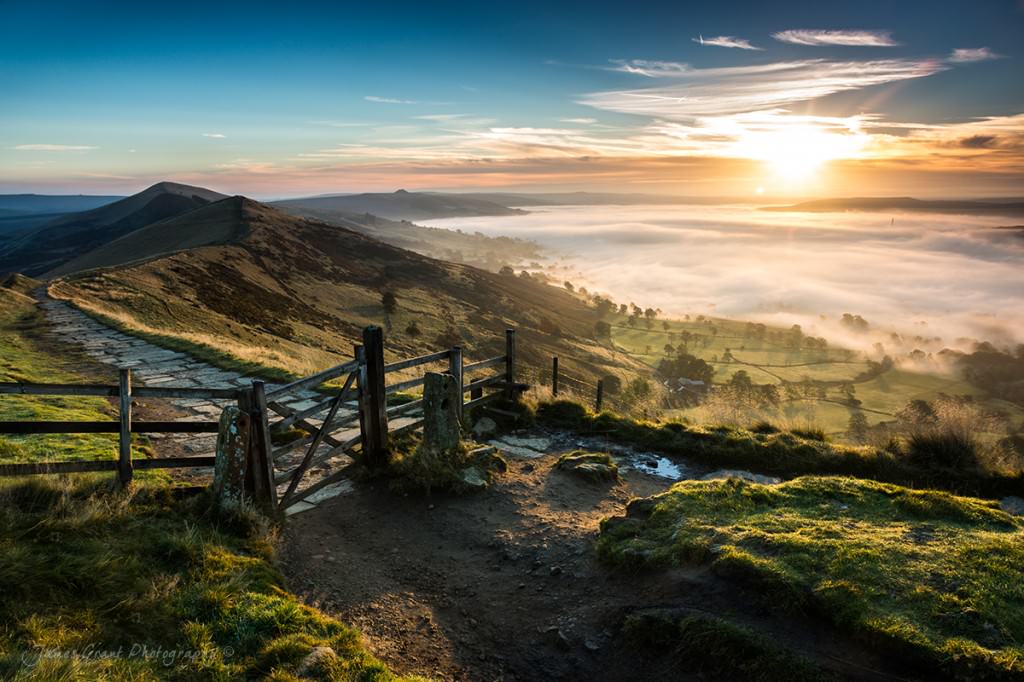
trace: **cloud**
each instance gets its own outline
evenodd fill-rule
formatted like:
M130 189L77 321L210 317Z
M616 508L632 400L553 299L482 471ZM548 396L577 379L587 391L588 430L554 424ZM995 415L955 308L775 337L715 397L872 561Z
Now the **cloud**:
M365 102L366 101L378 103L409 105L416 104L419 102L412 100L408 100L370 95L364 97Z
M98 149L96 146L84 145L45 144L21 144L13 147L13 149L21 151L42 151L53 152L76 151L86 151Z
M731 36L718 36L705 38L702 36L691 39L699 43L703 46L715 46L729 48L735 48L747 50L762 50L762 48L752 45L749 40Z
M999 138L994 135L974 135L960 139L958 143L962 147L970 149L982 149L994 147Z
M216 139L224 139L227 137L221 133L202 133L203 138L204 137Z
M419 120L435 121L437 122L452 121L466 118L467 114L428 114L414 117Z
M773 38L779 41L798 45L815 46L833 45L838 46L891 47L900 45L893 40L890 31L849 30L834 30L794 29L771 34Z
M614 65L610 70L655 78L662 77L677 76L689 72L690 68L688 64L674 62L643 60L611 60Z
M582 117L578 118L563 118L558 120L563 123L578 124L587 125L596 123L597 119L593 118Z
M677 120L703 116L732 114L776 108L837 93L931 75L948 68L942 61L927 59L896 59L857 61L834 61L815 59L746 66L696 69L684 64L655 63L656 67L633 66L635 72L648 77L667 80L667 84L654 87L597 92L584 95L579 102L603 110ZM637 61L622 64L637 65Z
M949 61L955 63L967 63L992 60L1001 58L1003 56L993 52L989 47L981 47L979 48L955 48L948 58Z

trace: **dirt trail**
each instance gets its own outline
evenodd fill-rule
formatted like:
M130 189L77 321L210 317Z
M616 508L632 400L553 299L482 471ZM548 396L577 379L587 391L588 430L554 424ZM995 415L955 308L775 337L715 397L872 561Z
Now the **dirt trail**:
M591 483L552 469L557 452L532 459L510 458L510 468L489 491L467 496L400 496L379 485L363 485L289 521L282 543L282 561L293 591L365 632L370 649L396 670L447 680L570 680L703 679L685 670L666 669L664 659L648 660L623 648L616 635L625 614L640 607L668 607L724 615L768 634L801 652L813 652L818 662L849 679L893 679L869 672L881 665L870 653L816 623L774 615L748 595L702 568L631 575L611 572L597 562L592 546L602 518L622 513L629 498L661 492L671 483L638 470L625 470L619 483Z

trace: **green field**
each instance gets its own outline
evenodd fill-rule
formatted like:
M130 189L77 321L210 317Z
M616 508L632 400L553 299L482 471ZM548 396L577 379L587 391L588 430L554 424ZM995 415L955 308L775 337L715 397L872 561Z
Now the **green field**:
M793 398L785 396L777 408L738 415L730 410L721 411L702 406L669 410L665 416L672 418L687 418L695 422L716 421L737 421L742 424L764 419L787 425L815 424L834 437L844 437L852 414L859 411L866 417L869 425L893 421L897 411L913 400L931 401L943 394L952 396L973 395L985 409L1006 414L1010 424L1020 425L1024 420L1024 410L1010 403L989 398L980 390L956 376L919 373L893 367L874 377L857 378L870 369L868 359L862 352L839 347L793 349L778 340L751 338L746 334L747 322L709 317L703 321L654 319L650 329L642 318L633 327L628 324L628 316L615 314L605 319L612 325L612 339L614 346L654 368L666 355L666 343L676 348L684 346L687 352L708 362L715 370L714 383L727 383L738 370L746 371L755 384L782 384L786 382L827 382L822 396ZM842 384L851 384L859 406L850 406ZM784 333L785 329L768 327L768 336ZM689 343L683 343L684 332L693 335Z

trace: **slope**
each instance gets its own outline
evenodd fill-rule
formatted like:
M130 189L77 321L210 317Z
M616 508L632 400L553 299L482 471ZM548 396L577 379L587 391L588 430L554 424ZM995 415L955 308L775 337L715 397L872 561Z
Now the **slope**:
M39 275L79 255L146 225L173 216L181 214L210 202L225 198L220 194L206 189L173 183L163 182L122 200L88 211L61 216L38 227L29 233L5 244L0 251L0 271L18 271L30 275Z
M421 220L454 217L508 215L521 214L525 211L510 208L504 204L471 195L418 192L410 192L400 189L393 193L366 193L362 194L306 197L275 202L278 207L293 207L314 210L332 210L356 213L368 213L394 220Z
M277 203L273 206L291 215L315 219L355 231L395 246L438 259L467 264L497 272L504 265L519 266L544 259L543 250L537 243L527 240L502 236L494 237L477 232L473 233L434 227L421 226L405 220L394 220L367 213L359 213L335 208L309 207L303 204Z
M551 355L580 359L577 372L591 378L611 371L629 375L643 366L600 345L592 338L597 312L563 290L527 277L497 274L421 256L337 226L289 216L269 206L236 196L131 236L133 241L152 231L180 233L185 226L216 225L232 238L121 267L96 270L57 280L50 287L51 294L129 328L230 355L232 359L304 374L349 358L365 324L385 324L389 352L400 357L461 343L469 361L501 353L504 328L518 327L523 362L548 367ZM381 303L384 292L395 294L398 307L389 313Z

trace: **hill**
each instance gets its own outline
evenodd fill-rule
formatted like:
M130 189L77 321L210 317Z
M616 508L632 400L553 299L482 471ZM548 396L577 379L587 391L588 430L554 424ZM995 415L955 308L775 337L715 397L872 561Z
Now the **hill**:
M206 189L173 183L161 182L135 195L91 210L62 216L45 223L26 234L3 244L0 250L0 271L16 271L35 276L46 272L76 257L139 228L169 217L176 216L211 202L223 199L224 195Z
M894 210L920 212L960 213L988 215L1024 215L1024 201L933 200L923 200L906 197L857 197L853 198L835 198L802 202L790 205L761 207L765 211L824 212L847 211L881 211Z
M273 203L278 207L322 211L343 211L351 213L367 213L393 220L422 220L457 217L514 215L526 212L487 199L465 194L452 194L417 192L409 192L401 189L393 193L372 193L310 197L286 200Z
M529 277L499 274L425 257L372 239L353 230L287 215L270 206L234 196L129 236L125 244L142 245L150 260L59 279L50 286L51 294L133 330L194 346L193 350L226 353L235 359L303 374L349 358L365 324L385 324L390 352L405 356L462 343L470 360L501 353L504 328L513 325L520 330L522 360L535 366L548 366L553 354L580 359L576 372L591 378L607 373L630 375L642 365L600 346L592 337L597 312L567 292ZM158 255L205 231L204 226L217 226L221 243L199 245L168 255ZM380 302L385 291L397 296L397 309L388 314ZM99 261L122 247L114 244L89 256Z
M224 206L221 202L205 205L195 210L142 227L69 261L46 273L45 277L50 278L90 269L113 267L148 260L158 256L203 246L226 243L243 238L242 202L240 197L236 197L236 202ZM228 206L235 208L228 211Z
M51 195L29 194L0 194L0 211L8 211L19 214L56 214L87 211L112 203L124 198L120 196L88 195Z
M472 265L496 272L504 265L517 266L544 259L542 248L534 242L518 238L486 236L480 233L467 233L463 231L417 225L407 220L392 220L369 213L357 213L346 210L327 208L312 208L302 205L278 202L275 207L290 215L316 219L361 233L384 242L428 256L444 260Z

